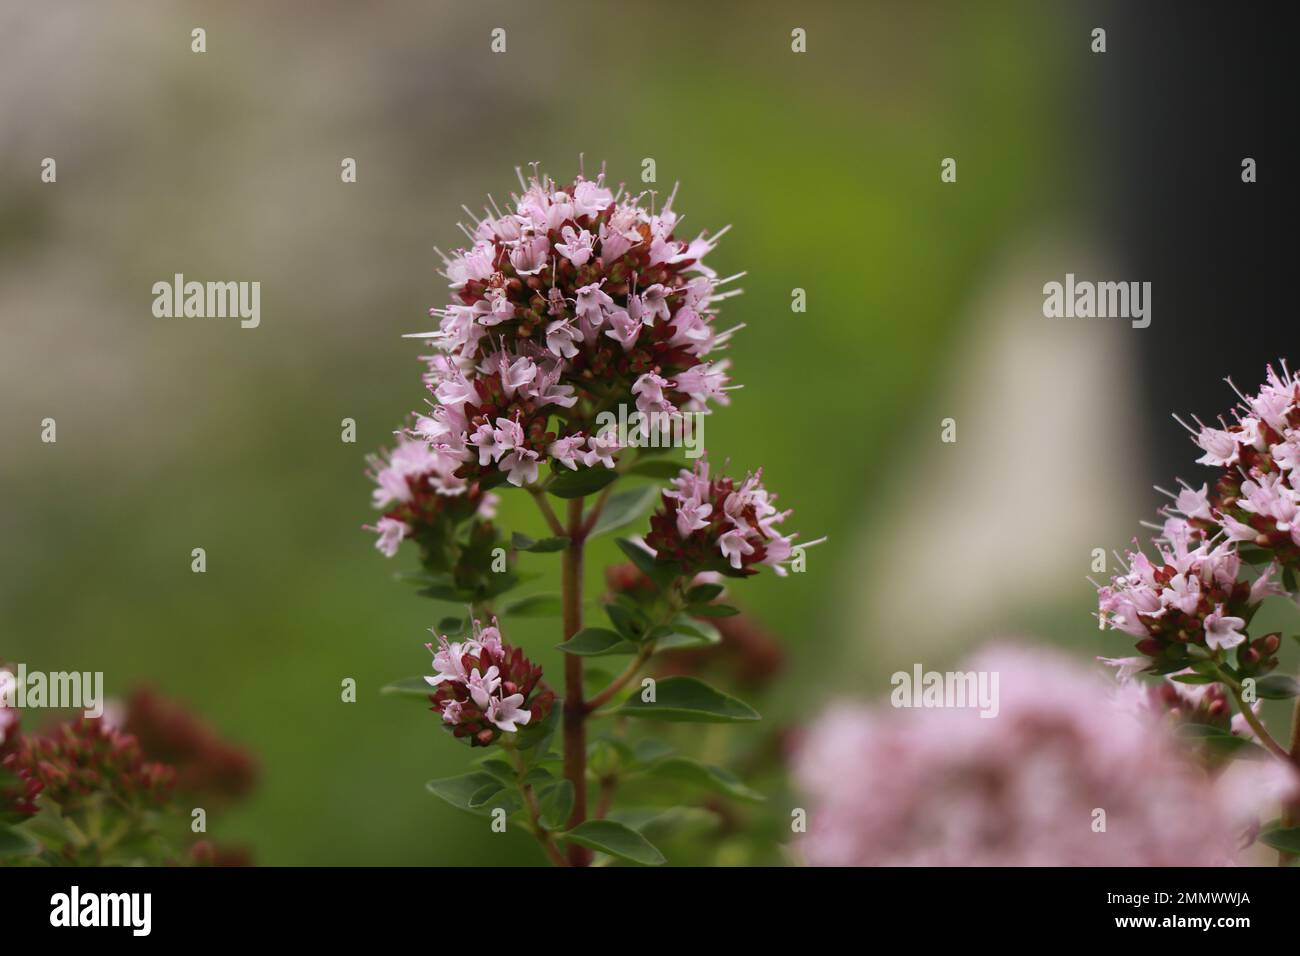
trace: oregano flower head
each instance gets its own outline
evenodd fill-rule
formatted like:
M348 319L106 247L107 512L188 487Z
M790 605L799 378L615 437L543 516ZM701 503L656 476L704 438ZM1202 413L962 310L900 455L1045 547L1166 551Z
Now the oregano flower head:
M147 760L134 736L115 729L100 719L79 718L72 722L60 725L50 735L21 737L17 751L5 758L5 768L27 782L32 791L41 793L60 805L65 813L76 809L90 796L107 793L125 805L140 807L161 807L170 799L175 783L175 772L165 764Z
M1220 470L1212 488L1185 489L1186 501L1180 504L1190 522L1210 534L1222 533L1226 540L1253 556L1271 559L1292 575L1300 566L1300 383L1283 362L1280 376L1270 365L1265 382L1256 394L1237 393L1241 402L1230 412L1231 420L1220 419L1218 429L1194 419L1197 428L1183 423L1204 455L1197 462Z
M548 461L568 469L612 467L617 439L598 430L597 415L632 395L639 411L671 415L727 403L727 363L713 357L735 330L718 333L713 325L724 282L703 261L723 232L680 239L673 194L656 207L654 194L610 190L602 175L562 185L534 172L503 212L494 201L465 231L471 244L444 258L452 301L430 313L439 319L438 329L414 335L433 344L424 380L437 402L417 418L411 432L460 464L454 475L462 480L487 479L522 486L537 482L539 466Z
M425 677L425 681L437 689L431 697L432 708L456 737L469 739L472 746L486 746L496 741L503 733L514 733L533 722L545 718L554 702L554 693L541 681L542 669L528 660L520 649L504 643L495 619L486 629L475 620L472 638L461 642L440 634L437 643L426 645L433 655L434 675Z
M774 496L763 487L761 469L738 483L726 475L711 476L708 461L700 458L691 469L683 469L662 494L662 507L650 517L651 532L644 539L660 561L672 561L687 575L710 570L738 577L756 574L759 566L766 565L782 577L788 572L784 565L791 559L796 534L784 535L776 528L793 512L777 510ZM819 539L802 546L806 548L825 539Z

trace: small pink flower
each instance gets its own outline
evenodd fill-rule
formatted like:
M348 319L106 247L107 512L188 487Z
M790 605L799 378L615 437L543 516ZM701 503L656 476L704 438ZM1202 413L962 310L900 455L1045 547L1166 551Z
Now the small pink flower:
M719 548L724 558L728 559L732 567L738 569L742 567L743 557L754 553L754 547L746 538L744 531L736 528L723 534L719 540Z
M686 501L678 504L676 512L676 524L678 532L684 539L695 531L708 527L708 518L712 511L712 505L706 502Z
M571 323L566 319L560 319L548 324L546 328L546 339L548 350L558 357L563 358L572 358L578 354L577 337Z
M439 636L438 649L434 654L433 662L436 673L432 676L425 676L425 681L432 686L437 686L446 681L464 683L467 678L462 657L473 650L460 643L450 643L445 636Z
M664 397L663 389L672 386L670 382L654 372L647 372L638 378L633 385L631 390L636 399L636 408L644 414L659 411L671 413L677 411L676 407Z
M1196 438L1196 442L1206 453L1199 459L1198 463L1216 466L1227 466L1235 463L1238 459L1239 451L1237 442L1231 433L1225 430L1204 427Z
M521 449L511 451L501 459L500 464L502 471L506 472L508 482L518 488L537 481L538 471L538 454L530 449Z
M597 463L602 464L607 468L614 468L615 464L612 455L623 447L619 442L616 434L612 430L588 437L587 442L588 450L584 457L584 463L589 467L594 467Z
M501 730L507 732L516 732L520 725L528 724L532 716L529 710L523 707L524 699L523 694L514 694L504 698L493 698L489 701L485 713L488 720Z
M1245 622L1242 618L1223 615L1223 605L1218 605L1213 612L1206 617L1204 623L1206 645L1214 649L1228 649L1236 646L1246 639L1239 629L1245 627Z
M643 326L640 322L630 316L626 309L616 309L609 312L607 316L611 328L605 332L606 336L617 341L626 353L636 342Z
M563 465L573 470L577 470L580 457L582 457L581 447L585 439L580 433L554 441L547 449L549 455Z
M565 242L556 244L556 250L570 260L575 267L582 267L592 258L594 237L591 233L584 229L576 230L571 226L563 226L562 233Z
M499 668L495 666L490 666L485 674L481 674L477 668L473 669L466 681L466 685L475 704L482 709L487 709L489 705L489 698L500 686Z
M377 532L376 548L387 557L395 556L404 537L410 534L413 530L406 523L389 517L380 517L372 530Z

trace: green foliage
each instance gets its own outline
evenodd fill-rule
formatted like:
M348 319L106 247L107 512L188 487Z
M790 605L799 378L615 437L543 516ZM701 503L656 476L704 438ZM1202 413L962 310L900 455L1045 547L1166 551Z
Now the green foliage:
M698 679L687 677L668 677L656 681L654 701L647 701L641 696L633 696L616 711L623 716L659 721L680 722L732 723L760 720L759 714L746 704L711 687Z
M561 839L635 864L657 866L667 862L661 852L639 833L627 825L610 820L589 820L561 835Z

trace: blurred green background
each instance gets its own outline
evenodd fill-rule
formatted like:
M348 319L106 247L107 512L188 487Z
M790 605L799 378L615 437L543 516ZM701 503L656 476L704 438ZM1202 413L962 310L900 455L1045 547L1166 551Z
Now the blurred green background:
M496 835L425 793L425 780L460 772L468 756L418 704L379 697L381 685L426 669L425 630L448 611L391 580L413 557L384 561L359 526L371 518L363 461L422 400L414 332L446 298L432 246L458 246L460 207L511 191L515 166L537 161L559 180L606 160L611 180L633 182L650 156L664 192L678 179L687 232L734 224L711 261L722 274L749 273L719 321L748 323L733 345L734 404L708 420L710 457L740 471L760 466L805 539L829 534L802 575L746 581L736 597L785 642L790 666L756 705L773 726L798 726L835 694L881 697L889 673L918 659L939 668L988 635L1030 632L1098 654L1127 649L1090 631L1089 549L1124 543L1135 528L1136 458L1090 459L1098 423L1123 395L1121 329L1045 334L1038 311L1043 276L1100 253L1086 214L1095 186L1078 151L1078 76L1089 68L1085 25L1047 4L602 4L86 3L5 5L0 33L0 370L3 376L0 541L1 656L43 670L103 670L113 694L145 681L186 702L262 760L262 787L211 836L252 846L260 864L536 863L541 857L523 834ZM262 282L262 327L243 331L234 320L155 320L150 286L174 275ZM508 636L555 673L559 621L506 622ZM1034 495L1083 461L1094 467L1068 508ZM770 860L775 849L737 845L722 854L686 850L675 862ZM529 501L506 495L501 524L541 532ZM1115 372L1104 392L1049 387L1100 366ZM588 563L592 594L615 549L604 539ZM960 430L956 446L939 444L939 420L954 415ZM525 567L555 573L555 555L524 555ZM489 30L507 29L507 53L489 53ZM43 157L57 158L58 184L39 182ZM958 183L940 183L940 160L958 159ZM42 418L57 419L58 444L39 442ZM342 158L357 159L358 183L340 183ZM358 421L358 444L340 442L342 418ZM207 574L190 573L193 547L207 549ZM790 52L792 28L807 29L808 53ZM356 678L359 702L340 702L340 681ZM207 29L207 53L189 52L193 27ZM1044 535L1036 554L1024 552L1026 523ZM808 312L790 312L793 288L807 290ZM1043 426L1065 418L1068 436Z

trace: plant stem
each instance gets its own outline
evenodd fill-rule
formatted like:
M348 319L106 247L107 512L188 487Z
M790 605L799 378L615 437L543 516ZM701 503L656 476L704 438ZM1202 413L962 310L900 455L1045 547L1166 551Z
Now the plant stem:
M1290 756L1295 766L1300 770L1300 698L1297 698L1292 715ZM1284 806L1282 814L1282 827L1289 828L1300 826L1300 797L1289 800ZM1279 851L1279 866L1288 866L1296 859L1294 855Z
M1262 744L1275 756L1284 761L1291 762L1292 757L1270 734L1249 705L1244 702L1239 687L1234 684L1228 684L1229 689L1241 713Z
M530 487L529 491L539 508L547 523L548 527L553 535L560 536L566 533L564 528L560 523L545 493L535 488Z
M616 482L610 482L598 497L594 505L590 511L586 520L582 527L582 533L584 537L590 534L601 514L608 500Z
M591 713L606 703L625 685L636 675L653 652L653 641L644 645L628 667L606 687L584 704L586 712Z
M600 796L595 815L596 819L604 819L611 808L613 800L618 784L618 777L610 776L602 779L600 783Z
M540 816L535 793L531 785L526 783L526 771L522 759L513 747L508 747L506 751L517 776L517 786L524 800L534 835L549 859L557 866L568 866L567 861L552 842L549 834L540 822Z
M563 772L574 788L574 805L566 829L570 829L584 822L587 815L585 705L583 698L583 661L579 655L565 655L565 689L563 707ZM564 639L568 640L582 628L583 593L583 551L585 540L583 529L583 498L575 498L568 503L568 533L570 540L562 554L562 591ZM571 866L587 866L591 861L591 852L582 847L570 844L567 858Z

